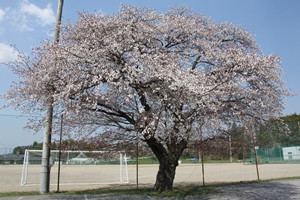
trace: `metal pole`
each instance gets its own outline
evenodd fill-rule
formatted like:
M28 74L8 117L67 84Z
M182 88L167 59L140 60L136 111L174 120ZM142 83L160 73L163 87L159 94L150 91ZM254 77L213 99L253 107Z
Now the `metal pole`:
M205 178L204 163L204 155L203 142L202 127L201 125L200 128L200 146L201 158L202 174L202 183L204 187L205 184Z
M123 182L123 169L122 171L123 167L122 164L123 166L123 159L122 152L120 152L120 182Z
M139 185L138 178L138 168L139 162L138 164L139 158L138 160L139 152L139 146L138 148L139 143L138 136L138 132L136 132L136 186L137 190L139 187L138 183Z
M42 158L41 170L40 181L40 193L42 194L49 193L50 187L50 153L51 137L52 129L53 111L53 107L52 105L54 101L54 99L49 95L47 108L46 115L46 123L44 133L43 149ZM57 42L59 41L59 37L60 27L62 15L63 0L58 0L58 4L56 20L56 26L54 36L54 41Z
M254 151L255 161L256 167L257 179L260 180L259 174L258 163L257 153L255 143L254 132L255 134L254 125L254 120L252 123L252 139L254 147Z
M259 174L258 163L257 152L255 147L254 149L254 153L256 166L257 178L259 181L260 179Z
M202 179L203 187L205 184L205 180L204 165L204 154L202 149L201 151L201 158L202 172Z
M61 160L61 149L62 139L63 123L63 113L61 116L61 124L60 135L59 150L58 166L58 172L57 187L57 192L59 192L60 180L60 166L61 162L60 164Z
M231 134L230 132L229 139L229 151L230 159L230 163L234 162L233 161L232 152L232 141Z

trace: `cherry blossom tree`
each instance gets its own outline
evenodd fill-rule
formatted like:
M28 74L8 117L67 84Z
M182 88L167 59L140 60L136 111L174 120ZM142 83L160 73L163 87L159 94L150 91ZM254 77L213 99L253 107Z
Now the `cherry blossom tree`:
M49 95L53 97L53 104L57 110L63 109L66 120L70 126L85 128L84 131L95 132L104 127L130 133L138 132L151 149L159 161L159 169L154 189L160 191L172 189L175 172L180 156L191 140L197 137L195 133L207 130L214 134L225 126L228 121L243 122L253 118L262 120L278 116L283 108L282 97L288 94L281 79L280 58L272 55L268 56L264 55L249 32L238 26L227 23L214 23L207 17L196 14L185 8L172 9L162 15L154 10L129 6L123 6L117 14L109 15L79 13L79 21L74 24L67 24L62 27L60 43L45 41L38 47L34 49L30 58L20 54L21 60L8 64L21 80L13 85L6 97L14 107L24 109L41 111L46 103Z

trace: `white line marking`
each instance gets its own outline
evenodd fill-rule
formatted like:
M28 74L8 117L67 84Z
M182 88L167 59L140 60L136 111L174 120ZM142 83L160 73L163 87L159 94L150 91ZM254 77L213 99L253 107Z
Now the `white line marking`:
M84 195L85 199L86 200L88 200L87 195Z

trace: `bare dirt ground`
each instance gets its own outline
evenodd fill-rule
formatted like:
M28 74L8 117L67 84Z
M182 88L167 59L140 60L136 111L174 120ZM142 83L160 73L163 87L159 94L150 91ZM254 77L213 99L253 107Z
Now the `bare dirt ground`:
M71 166L63 165L61 168L61 183L60 190L80 190L97 188L102 187L122 187L130 186L135 187L136 181L136 165L128 165L129 180L129 184L120 184L120 170L118 165L109 165ZM223 164L205 164L205 183L235 182L251 180L256 180L257 178L255 165L245 165L241 163L227 163ZM29 166L28 183L26 186L20 186L21 181L22 165L0 165L0 192L33 191L39 191L39 178L40 166ZM300 164L264 164L259 166L260 179L268 179L286 177L293 177L300 176ZM175 185L197 183L202 185L201 165L197 164L182 164L177 167L175 182ZM139 165L139 186L151 186L154 184L156 175L158 169L158 165ZM56 190L57 176L57 168L55 165L51 171L51 191ZM73 184L75 183L82 183L80 184Z

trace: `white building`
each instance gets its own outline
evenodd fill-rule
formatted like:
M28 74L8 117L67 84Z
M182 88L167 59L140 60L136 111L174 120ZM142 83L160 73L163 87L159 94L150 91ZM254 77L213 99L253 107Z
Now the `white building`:
M300 160L300 146L297 146L293 147L284 147L282 148L283 154L284 161L285 160Z

